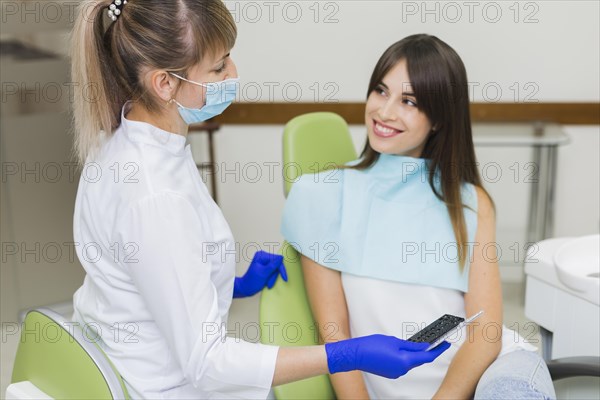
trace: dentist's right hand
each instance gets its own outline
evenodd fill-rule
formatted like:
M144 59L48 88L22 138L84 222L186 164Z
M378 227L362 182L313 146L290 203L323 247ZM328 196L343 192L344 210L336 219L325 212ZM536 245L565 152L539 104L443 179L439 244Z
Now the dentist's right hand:
M444 342L429 351L424 351L430 343L418 343L407 341L391 336L376 334L368 336L359 337L325 344L328 366L330 374L355 370L359 370L392 379L397 378L407 373L410 369L432 361L450 347L449 342Z

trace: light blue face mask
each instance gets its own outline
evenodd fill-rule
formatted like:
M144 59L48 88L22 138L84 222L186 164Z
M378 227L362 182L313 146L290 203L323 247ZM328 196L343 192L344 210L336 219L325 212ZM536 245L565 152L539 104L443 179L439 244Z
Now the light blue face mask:
M217 82L201 83L189 80L171 72L171 75L188 82L206 88L206 103L201 109L184 107L180 103L173 99L178 106L178 110L181 116L188 125L205 121L220 114L232 103L236 96L239 83L239 78L232 78Z

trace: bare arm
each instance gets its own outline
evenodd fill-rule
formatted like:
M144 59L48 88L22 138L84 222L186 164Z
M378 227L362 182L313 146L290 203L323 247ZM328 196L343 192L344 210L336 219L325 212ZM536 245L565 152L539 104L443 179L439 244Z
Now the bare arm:
M450 398L471 398L475 391L476 386L482 374L495 359L501 349L502 319L502 297L500 276L497 262L495 242L495 216L491 202L484 192L477 188L478 202L478 224L472 261L469 274L469 291L465 295L465 314L470 316L483 309L484 313L473 325L467 329L468 335L465 341L453 359L442 383L434 397L435 399Z
M347 306L341 280L340 272L329 269L302 255L301 260L306 288L312 311L318 326L321 341L327 343L351 338L349 327ZM329 375L338 399L368 399L369 396L360 370Z
M272 386L275 386L328 373L328 369L326 353L323 345L319 346L291 347L281 347L278 352L274 376Z

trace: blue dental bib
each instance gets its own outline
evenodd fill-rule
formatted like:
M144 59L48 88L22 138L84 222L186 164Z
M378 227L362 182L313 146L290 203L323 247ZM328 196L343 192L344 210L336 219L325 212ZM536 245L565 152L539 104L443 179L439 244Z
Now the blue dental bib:
M474 249L474 241L477 224L477 195L473 184L464 184L460 187L468 236L469 250L465 267L461 273L458 262L458 251L451 222L446 205L434 195L428 180L428 160L404 156L381 154L376 163L366 170L338 169L303 175L294 184L288 196L284 209L280 233L299 252L328 268L357 275L392 281L455 289L464 292L468 292L468 272ZM361 160L355 160L345 165L355 165Z

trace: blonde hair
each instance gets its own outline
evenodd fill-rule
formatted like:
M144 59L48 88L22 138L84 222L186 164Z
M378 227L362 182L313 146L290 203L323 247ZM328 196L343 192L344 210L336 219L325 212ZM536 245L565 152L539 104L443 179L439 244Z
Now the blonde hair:
M214 56L219 51L232 49L238 34L232 16L221 0L130 0L122 6L122 12L114 22L106 14L112 0L84 0L81 4L71 35L71 76L76 88L73 101L74 155L80 166L99 149L103 139L108 136L120 125L121 109L127 100L139 101L149 112L160 112L159 102L144 85L141 77L143 72L150 69L163 69L185 76L188 69L200 62L206 56Z

